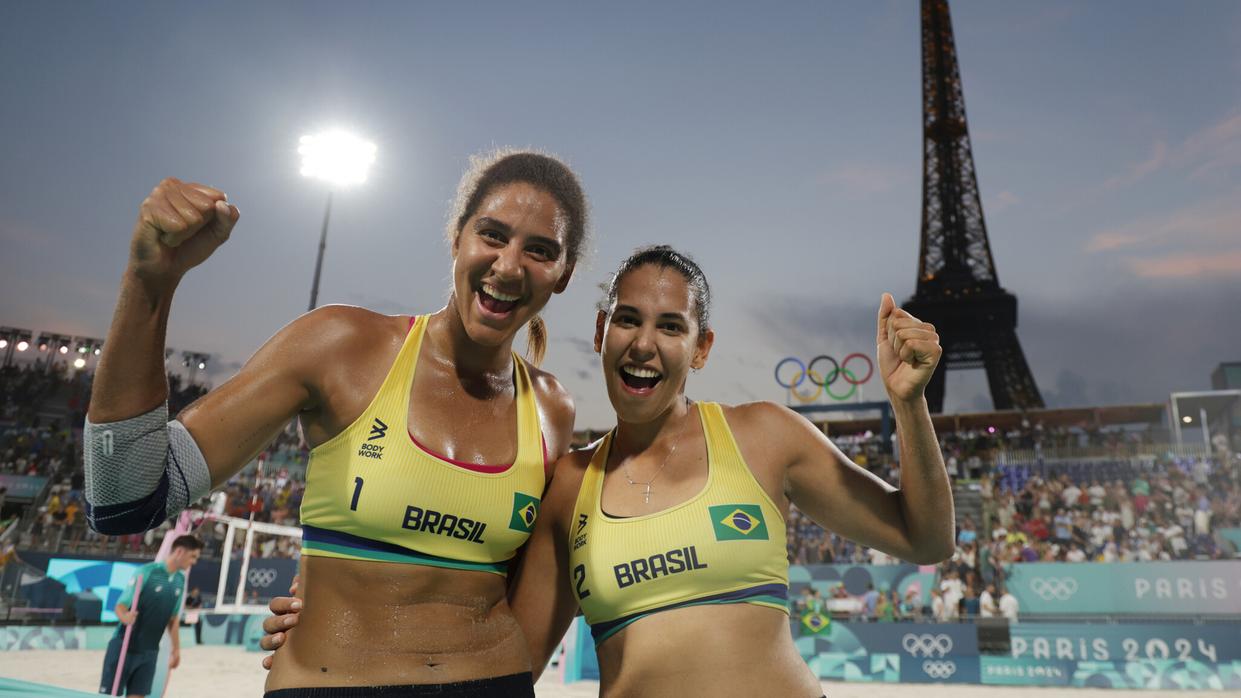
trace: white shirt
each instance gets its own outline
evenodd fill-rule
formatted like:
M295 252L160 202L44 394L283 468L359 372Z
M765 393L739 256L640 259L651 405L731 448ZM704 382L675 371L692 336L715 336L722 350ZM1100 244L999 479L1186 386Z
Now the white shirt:
M995 617L998 612L998 608L994 598L988 591L984 590L979 598L980 604L980 613L981 617Z
M1017 622L1019 605L1017 599L1011 593L1005 592L1002 596L999 603L1000 613L1011 622Z

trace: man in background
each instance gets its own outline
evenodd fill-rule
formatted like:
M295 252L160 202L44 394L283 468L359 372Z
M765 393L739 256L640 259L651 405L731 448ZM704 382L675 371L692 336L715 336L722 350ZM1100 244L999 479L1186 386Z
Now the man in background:
M148 563L139 568L115 607L120 623L107 647L99 693L111 695L121 658L121 651L127 625L132 627L120 680L120 694L135 698L150 694L156 672L160 641L165 630L169 631L172 641L169 669L179 666L179 619L187 572L198 560L203 544L193 535L183 535L173 541L170 553L164 561ZM137 580L141 578L141 589L137 591ZM133 603L136 591L138 602Z

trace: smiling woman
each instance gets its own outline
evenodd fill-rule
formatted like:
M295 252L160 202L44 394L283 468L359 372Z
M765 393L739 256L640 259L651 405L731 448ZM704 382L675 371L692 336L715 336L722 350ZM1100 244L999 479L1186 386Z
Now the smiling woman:
M586 203L575 176L563 163L541 153L505 151L474 159L462 182L449 229L454 289L444 309L417 316L384 316L356 307L330 306L311 311L281 330L232 378L166 423L163 336L174 291L183 275L227 240L241 214L218 189L168 178L141 206L114 322L97 371L85 438L90 521L97 530L116 534L152 528L239 471L295 416L312 446L303 505L302 597L308 605L301 623L276 655L267 685L270 696L533 696L528 648L505 598L507 566L532 532L552 463L570 444L574 404L555 378L512 352L513 339L570 280L586 230ZM542 330L532 330L532 355L541 355Z
M638 250L619 267L597 316L595 346L618 426L596 444L563 457L545 500L543 514L509 595L538 667L548 657L579 607L595 638L604 696L820 696L819 683L803 662L788 633L785 519L793 502L825 527L904 559L928 563L942 559L952 551L952 502L947 478L922 392L941 353L932 327L895 308L891 295L884 294L879 313L876 350L902 438L902 487L896 490L851 462L811 423L782 406L764 402L733 406L690 400L685 393L688 374L706 363L717 337L708 324L710 291L704 274L688 256L664 246ZM550 568L563 578L559 585L544 578Z

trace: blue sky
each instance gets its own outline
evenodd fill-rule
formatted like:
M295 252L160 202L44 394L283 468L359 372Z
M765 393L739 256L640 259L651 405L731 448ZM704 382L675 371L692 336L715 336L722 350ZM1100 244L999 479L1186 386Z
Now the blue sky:
M137 204L163 175L198 180L225 189L244 215L231 241L180 286L168 344L211 353L217 382L306 304L326 190L297 174L296 137L323 126L344 125L378 143L378 161L368 184L337 196L319 300L364 305L385 312L422 312L440 308L448 286L448 254L441 239L446 209L469 154L498 145L537 146L565 157L579 172L593 204L595 234L590 262L545 312L553 340L546 363L579 398L579 427L607 427L612 419L589 346L598 285L629 250L662 241L694 253L715 287L717 344L707 368L690 381L693 397L731 402L786 398L770 374L780 357L872 351L874 313L883 290L905 299L914 291L921 203L920 44L917 3L496 3L45 3L0 3L0 324L96 337L105 334ZM979 180L1000 282L1020 298L1019 336L1045 397L1055 406L1165 400L1171 390L1205 388L1215 364L1241 356L1241 6L1234 2L957 2L952 9ZM949 377L947 408L966 411L990 406L980 372ZM877 379L864 394L882 397Z

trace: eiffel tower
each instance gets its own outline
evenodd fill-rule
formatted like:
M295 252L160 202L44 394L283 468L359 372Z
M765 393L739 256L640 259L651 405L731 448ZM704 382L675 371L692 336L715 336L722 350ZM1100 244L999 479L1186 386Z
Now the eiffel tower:
M945 352L925 393L931 412L942 412L947 370L984 368L996 410L1040 408L1044 403L1017 339L1017 297L1000 286L987 234L970 143L963 94L947 0L921 0L924 151L923 208L918 276L915 294L901 306L920 319L935 325Z

